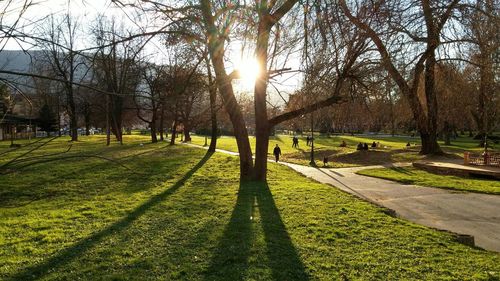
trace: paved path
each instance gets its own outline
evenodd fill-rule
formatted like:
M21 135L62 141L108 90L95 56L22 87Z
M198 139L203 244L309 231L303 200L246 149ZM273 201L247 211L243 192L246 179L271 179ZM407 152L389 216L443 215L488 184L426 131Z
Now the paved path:
M371 166L333 169L312 167L282 162L281 164L285 165L304 175L322 183L326 183L371 202L395 210L398 216L413 222L430 227L474 236L476 245L488 250L500 252L500 196L472 193L456 192L442 189L402 184L386 180L358 175L354 173L362 169L373 168L383 166ZM237 155L237 153L223 150L216 151Z
M456 192L442 189L400 184L391 181L358 175L354 172L370 167L364 167L333 169L317 168L287 163L282 163L303 174L320 182L332 185L340 189L382 206L395 210L398 216L416 223L434 228L446 230L461 234L474 235L476 245L485 249L500 252L500 196L472 193Z

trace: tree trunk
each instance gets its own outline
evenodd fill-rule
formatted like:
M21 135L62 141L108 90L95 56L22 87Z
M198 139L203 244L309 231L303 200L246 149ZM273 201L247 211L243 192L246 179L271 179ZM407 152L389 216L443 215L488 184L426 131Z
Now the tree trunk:
M58 93L57 98L57 114L58 122L57 120L58 128L58 137L61 137L61 120L60 103L60 97Z
M85 110L84 123L85 121L85 135L88 136L90 135L90 117L91 119L90 107L87 107Z
M152 143L156 143L158 142L157 138L156 123L154 119L153 120L150 124L149 123L151 130L151 139Z
M85 124L85 135L88 136L90 135L90 124L91 123L87 122Z
M421 139L422 145L421 149L420 154L426 155L431 154L436 154L436 151L441 151L441 149L437 141L437 137L436 133L422 133L421 131Z
M253 163L251 147L249 142L248 133L241 109L234 95L233 89L228 76L225 70L223 60L223 52L218 51L212 53L212 60L216 76L216 80L219 91L222 97L225 108L230 118L232 125L238 148L240 163L240 178L243 180L248 180L252 179L253 173Z
M175 143L176 134L177 134L176 130L177 124L177 120L175 119L173 123L171 135L170 145L174 145Z
M184 142L191 142L190 131L191 129L189 121L185 121L183 122L184 128L183 132L184 136Z
M231 83L231 79L226 72L224 62L224 46L225 38L220 35L215 24L215 20L212 11L211 1L205 0L201 0L200 6L208 34L208 47L215 74L216 82L226 110L230 118L233 128L238 148L240 163L240 179L245 180L250 180L253 175L253 163L251 147L248 137L248 133L241 109L235 97Z
M210 152L215 152L217 143L217 132L218 128L217 123L216 100L217 94L217 89L215 84L214 83L211 70L210 67L210 62L206 56L206 63L208 71L209 90L210 98L210 105L211 127L211 137L210 144L208 150Z
M70 92L67 97L68 98L69 112L69 124L71 135L71 141L78 141L78 126L76 118L76 109L75 102L73 98L73 94L74 93Z
M423 132L420 136L426 135L430 135L424 140L422 137L422 145L421 154L441 154L443 153L437 141L437 125L438 111L436 91L435 84L435 67L436 63L434 51L427 59L425 63L425 70L424 74L425 80L425 91L427 107L427 114L426 118L420 119L427 124L421 124Z
M77 126L76 115L72 114L74 116L70 116L70 127L71 137L71 141L78 141L78 130Z
M255 83L254 96L256 140L255 169L255 180L260 181L266 181L267 177L267 158L269 142L270 127L267 112L267 65L269 37L271 28L270 22L268 22L269 16L269 11L267 5L262 5L259 9L259 22L257 38L256 53L256 57L260 67L259 75L257 78Z
M164 106L162 102L161 109L160 122L159 126L160 140L160 141L164 141Z
M110 144L110 136L111 132L110 119L110 97L108 93L106 96L106 145L109 146Z
M122 117L123 101L122 97L118 96L119 95L115 95L111 98L112 104L112 111L111 109L112 115L111 114L112 124L112 130L115 135L117 141L121 144L123 144L122 133Z
M267 177L267 160L269 144L269 130L264 130L261 125L260 130L256 130L256 145L255 168L255 180L260 181L266 181Z
M448 121L445 121L444 124L443 133L445 145L451 145L451 136L453 132L453 131Z

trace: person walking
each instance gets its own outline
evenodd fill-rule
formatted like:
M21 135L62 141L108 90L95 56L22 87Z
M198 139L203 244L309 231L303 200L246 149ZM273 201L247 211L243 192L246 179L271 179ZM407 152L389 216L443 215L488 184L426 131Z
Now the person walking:
M294 148L298 148L298 139L295 135L293 138L293 143L292 147Z
M273 151L273 153L275 157L275 161L278 162L279 160L279 158L281 154L281 150L278 144L276 144L276 146Z

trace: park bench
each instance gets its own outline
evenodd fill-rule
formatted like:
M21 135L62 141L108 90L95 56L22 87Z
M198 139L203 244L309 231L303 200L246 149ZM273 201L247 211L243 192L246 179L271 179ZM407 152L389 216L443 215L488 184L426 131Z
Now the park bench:
M500 153L485 152L481 154L475 154L468 152L464 152L464 164L467 165L478 165L491 166L495 166L500 167Z

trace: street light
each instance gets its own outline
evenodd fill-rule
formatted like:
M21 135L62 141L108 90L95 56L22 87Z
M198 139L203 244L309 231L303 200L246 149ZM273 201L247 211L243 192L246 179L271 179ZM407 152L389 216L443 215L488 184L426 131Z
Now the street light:
M314 158L314 112L311 112L311 146L310 159L310 163L308 163L312 166L316 166L316 164Z

